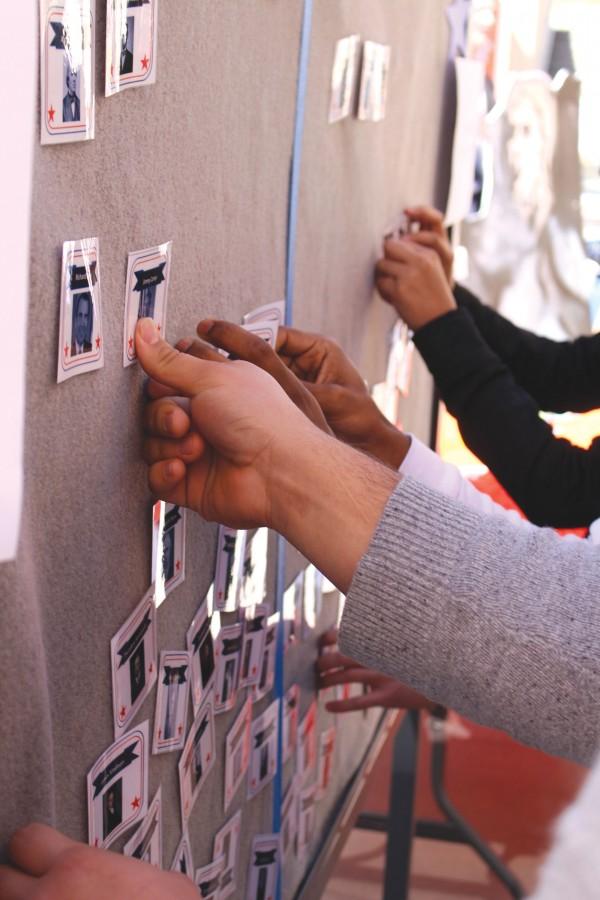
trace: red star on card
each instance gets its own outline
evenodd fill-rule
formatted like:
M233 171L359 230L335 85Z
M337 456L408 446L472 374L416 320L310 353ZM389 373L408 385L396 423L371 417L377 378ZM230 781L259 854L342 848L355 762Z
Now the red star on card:
M178 733L180 736L183 732L183 727L184 726L180 725L178 727Z
M148 70L149 60L145 54L141 61L142 66L144 70Z
M123 719L125 716L127 711L125 706L122 706L119 713L121 719Z
M99 350L101 343L101 339L99 335L95 340L97 350L98 348Z
M140 800L141 799L136 796L131 803L132 808L136 810L140 808Z
M152 673L153 671L153 663L151 662L149 666L149 673Z
M158 734L158 738L160 739L162 735L162 729L159 729Z
M177 560L176 565L176 570L179 571L181 567L181 564L179 560Z
M65 356L66 358L69 354L69 349L68 345L64 345L66 346L63 348Z
M49 122L54 122L55 112L54 108L51 106L48 110L48 114Z
M133 349L133 338L131 337L129 337L128 342L129 349Z

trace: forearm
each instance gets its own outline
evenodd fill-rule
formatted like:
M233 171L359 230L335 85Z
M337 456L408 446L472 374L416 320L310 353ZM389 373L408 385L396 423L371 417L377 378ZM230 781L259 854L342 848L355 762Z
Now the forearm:
M278 462L273 471L273 509L271 525L318 567L343 593L347 591L359 561L365 553L388 500L400 478L398 473L362 453L314 429L307 430L300 444L296 443L292 457Z
M597 602L600 556L585 541L563 542L549 530L523 531L496 519L484 517L410 479L404 479L391 496L367 552L360 563L349 590L340 629L340 645L344 653L399 680L436 701L452 707L479 722L506 730L515 737L549 752L589 762L600 737L600 709L597 703L600 681L596 663L600 649L600 608Z

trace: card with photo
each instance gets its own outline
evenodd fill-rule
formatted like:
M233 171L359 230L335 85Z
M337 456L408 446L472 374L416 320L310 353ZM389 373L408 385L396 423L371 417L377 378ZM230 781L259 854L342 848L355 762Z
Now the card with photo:
M215 835L213 846L213 855L216 860L223 855L226 859L220 882L219 900L225 900L236 891L240 833L241 825L241 810L237 811Z
M163 337L166 331L167 304L171 262L172 241L157 246L129 253L126 281L123 344L123 366L127 367L135 363L137 359L135 348L135 331L139 318L152 318Z
M123 854L155 866L162 869L162 826L161 789L160 785L149 807L146 816L141 824L123 848Z
M220 630L220 613L213 610L213 584L206 595L188 629L186 636L186 645L190 654L191 666L191 691L194 714L198 712L203 696L213 686L215 674L215 646Z
M214 584L215 588L214 597L215 606L219 611L232 612L238 608L240 583L242 578L247 531L233 529L226 526L219 526L217 541L217 549Z
M307 852L314 837L315 831L316 812L315 805L317 789L317 785L313 784L300 792L299 803L298 836L298 848L299 854L303 854Z
M365 121L377 122L384 119L386 110L388 77L391 51L389 46L370 41L364 41L358 107L358 119Z
M250 860L246 896L246 900L268 900L274 898L278 879L281 853L281 840L279 834L258 835L253 839Z
M57 374L57 383L61 383L76 375L102 368L104 364L104 348L102 323L100 273L99 260L99 242L97 237L63 242L59 330Z
M178 764L182 825L185 828L195 802L214 764L215 753L214 704L212 692L209 692L202 702L189 733Z
M195 876L195 883L198 888L200 897L204 900L217 900L220 896L220 889L221 877L226 861L225 856L223 854L206 866L197 869Z
M298 849L297 842L299 810L300 786L300 782L297 776L294 776L291 781L287 789L282 802L281 813L281 829L282 851L284 860L291 850L297 855Z
M329 123L334 123L348 117L353 112L358 51L360 44L360 37L357 33L338 40L336 45L332 70L329 115L328 119Z
M194 874L193 859L191 849L191 842L186 828L182 835L181 839L175 852L171 866L171 871L186 875L194 882Z
M247 795L250 800L255 796L271 781L275 774L277 765L277 749L279 718L279 700L274 700L265 711L252 722L251 729L251 745Z
M256 703L268 694L273 689L277 638L277 631L280 619L280 615L277 611L267 619L264 643L264 648L260 668L258 681L252 686L252 700Z
M40 0L40 77L41 99L41 143L45 145L93 139L95 114L94 67L95 28L94 9L94 0Z
M185 580L186 518L186 508L162 501L157 501L152 508L152 544L151 581L154 586L156 606L159 607L169 593Z
M316 729L317 703L313 701L304 717L300 722L298 729L297 752L297 762L296 771L304 782L306 774L312 770L316 764L317 747L316 742Z
M244 608L261 604L265 601L266 591L267 559L268 543L268 528L262 526L255 533L251 540L246 541L244 558L240 588L239 606Z
M292 684L284 696L282 755L284 765L291 758L297 747L300 688L297 684Z
M126 88L154 84L156 80L157 20L157 8L158 0L107 0L106 25L105 95L110 96Z
M302 633L302 628L304 604L304 582L305 574L303 570L285 591L283 599L284 637L286 650L292 645L301 639Z
M215 676L215 714L226 712L235 706L238 688L242 639L242 626L240 622L229 626L222 627L219 634L215 650L216 671Z
M151 587L136 608L111 640L112 687L115 733L116 739L125 731L155 684L157 676L157 654L156 615L153 590Z
M333 768L336 733L336 728L330 727L321 733L319 741L318 773L317 778L317 800L324 796L330 784Z
M248 697L226 738L225 771L224 800L224 811L227 811L244 779L249 765L250 747L250 737L252 710L252 700Z
M107 848L118 838L145 816L148 806L148 775L149 741L148 721L120 737L102 753L89 772L87 778L88 832L90 847Z
M303 616L303 625L302 630L304 640L309 639L316 626L322 607L322 590L323 576L313 565L309 565L306 569L304 575Z
M285 314L285 301L281 300L266 304L258 307L243 316L242 323L247 325L262 321L275 323L278 327L284 324Z
M265 646L265 641L267 629L268 608L266 604L246 608L245 614L242 650L239 686L244 687L256 684L260 678Z
M160 656L154 725L152 754L158 754L182 749L185 742L187 722L188 702L191 678L190 653L182 651L162 651Z

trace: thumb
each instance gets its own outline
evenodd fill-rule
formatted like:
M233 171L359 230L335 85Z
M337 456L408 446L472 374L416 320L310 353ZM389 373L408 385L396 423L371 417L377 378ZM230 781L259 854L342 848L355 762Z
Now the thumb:
M213 364L178 351L161 338L153 320L148 318L138 320L135 335L137 357L143 369L152 379L176 391L178 395L191 397L206 386L206 377L212 370Z

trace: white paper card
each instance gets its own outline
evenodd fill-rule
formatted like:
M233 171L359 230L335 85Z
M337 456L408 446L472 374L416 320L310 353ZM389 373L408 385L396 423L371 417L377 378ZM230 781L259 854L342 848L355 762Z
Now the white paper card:
M225 857L225 863L220 882L219 900L225 900L235 892L237 884L237 875L240 831L241 825L241 809L215 834L213 849L213 858Z
M149 807L148 811L142 823L130 839L124 846L123 851L124 855L146 862L162 869L162 826L161 789L160 785Z
M193 857L192 856L190 839L187 830L184 830L179 844L175 852L171 866L171 871L186 875L193 881L194 877Z
M57 382L60 383L76 375L102 368L104 364L104 346L102 326L101 292L98 237L66 242L63 245L57 376Z
M191 728L178 764L182 823L185 827L197 798L214 764L215 754L214 710L212 693L208 693L202 703Z
M235 705L238 687L242 639L242 626L239 622L230 626L221 627L215 651L216 668L215 679L215 713L219 714L231 710Z
M191 669L192 679L191 688L194 713L198 711L202 698L214 683L215 671L215 645L220 629L220 612L213 612L213 586L211 585L206 597L200 606L187 632L186 642L191 661Z
M251 731L251 753L248 780L248 799L252 799L257 794L271 781L275 774L277 763L277 745L278 735L279 701L275 699L265 711L252 722Z
M280 862L280 836L276 834L267 835L259 835L254 838L252 845L247 886L246 900L274 900Z
M269 530L265 527L260 527L255 533L251 540L247 540L246 543L240 590L239 606L244 607L257 606L265 600L266 592L267 556Z
M115 734L116 738L125 731L155 684L157 676L157 656L156 613L153 592L151 587L133 612L111 640L112 687Z
M105 95L110 96L126 88L153 84L156 80L156 63L158 0L107 0L106 35Z
M253 687L253 702L257 702L268 694L273 689L277 638L277 632L280 616L278 612L271 615L267 621L263 653L258 680Z
M214 596L215 607L221 611L232 612L238 608L240 580L242 576L247 534L245 530L232 529L221 525L218 532L214 587L215 591Z
M190 682L190 660L189 653L181 651L161 651L154 724L154 732L152 754L158 754L181 749L185 743Z
M360 40L360 36L356 34L337 40L331 78L331 90L328 122L333 123L341 120L352 114L356 78L357 56Z
M305 776L316 766L316 728L317 706L314 700L304 717L300 722L298 730L297 753L297 762L296 771L304 782Z
M166 331L166 325L168 290L170 274L172 242L168 242L140 251L131 252L128 257L123 338L123 363L124 367L134 364L137 358L135 348L135 331L139 318L152 318L164 338Z
M378 122L385 118L388 76L391 51L389 46L370 41L364 41L358 107L358 119L365 121Z
M224 802L224 811L227 811L244 779L249 766L252 707L252 700L248 697L226 738L225 771Z
M220 890L221 875L223 871L226 860L224 854L211 863L197 870L195 876L195 883L198 888L200 896L204 900L217 900L220 895Z

